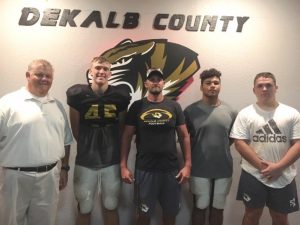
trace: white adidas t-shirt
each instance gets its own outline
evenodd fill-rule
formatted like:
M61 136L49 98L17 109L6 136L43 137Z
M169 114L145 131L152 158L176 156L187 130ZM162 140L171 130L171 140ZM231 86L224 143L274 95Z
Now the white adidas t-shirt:
M280 103L278 107L273 111L264 111L256 104L251 105L240 111L236 119L230 134L230 138L248 140L250 145L256 152L259 157L267 161L278 162L287 152L291 145L291 140L296 139L300 139L300 114L296 109ZM274 181L269 181L265 178L263 178L259 171L244 159L242 157L241 167L247 172L251 174L266 185L275 188L282 188L291 182L296 175L296 168L294 164L285 169L281 177Z

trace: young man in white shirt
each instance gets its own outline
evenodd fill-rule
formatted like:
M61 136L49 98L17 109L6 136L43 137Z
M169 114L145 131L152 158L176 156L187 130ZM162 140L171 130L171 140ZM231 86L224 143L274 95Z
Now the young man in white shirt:
M235 122L230 136L235 139L235 147L242 157L241 167L243 167L238 190L237 199L243 201L245 205L245 212L242 225L257 225L262 214L265 204L268 208L272 219L272 225L288 225L288 213L295 212L299 209L296 186L295 182L296 170L294 163L300 156L300 116L297 110L281 103L276 100L276 93L278 89L274 75L268 72L257 74L254 80L254 84L253 91L258 101L240 111Z

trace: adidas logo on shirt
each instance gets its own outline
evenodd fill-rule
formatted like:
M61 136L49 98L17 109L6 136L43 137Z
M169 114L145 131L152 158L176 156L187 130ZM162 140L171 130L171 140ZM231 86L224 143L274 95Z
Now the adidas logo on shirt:
M269 120L267 124L262 127L262 128L256 131L256 135L253 136L253 142L268 142L272 143L287 142L287 137L283 135L282 134L276 123L272 118L271 120Z

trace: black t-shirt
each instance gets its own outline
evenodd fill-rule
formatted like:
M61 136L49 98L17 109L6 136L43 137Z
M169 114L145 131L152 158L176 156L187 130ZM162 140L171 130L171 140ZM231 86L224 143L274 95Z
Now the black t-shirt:
M162 102L156 103L150 102L145 97L144 99L135 101L130 108L126 120L126 125L136 126L136 143L137 147L136 168L148 171L171 171L179 168L178 162L176 144L176 127L185 123L184 115L180 106L177 102L165 98Z
M94 169L106 167L120 162L120 158L120 130L118 117L119 113L126 110L130 100L130 96L128 92L121 88L113 86L109 86L107 90L101 96L94 93L89 85L76 84L67 90L67 101L68 105L77 110L80 115L80 121L77 148L76 164Z

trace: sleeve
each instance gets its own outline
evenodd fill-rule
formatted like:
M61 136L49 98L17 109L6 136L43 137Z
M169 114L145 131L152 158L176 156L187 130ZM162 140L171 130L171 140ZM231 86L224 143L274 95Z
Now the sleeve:
M233 126L231 130L230 136L231 138L240 139L244 139L249 140L250 138L250 130L248 126L249 122L247 119L247 115L243 112L245 111L241 111L237 116L234 122Z
M231 125L230 126L230 130L228 131L231 131L235 121L237 117L237 113L238 114L236 110L231 109L230 114L232 121Z
M189 110L187 107L183 112L184 114L187 127L189 133L191 137L194 137L195 134L192 123L190 116Z
M233 121L235 121L236 118L238 113L236 110L232 110L231 115Z
M4 103L3 99L4 98L0 99L0 140L3 138L1 138L3 133L2 131L4 126L5 120L5 112L7 107L6 107Z
M64 144L65 146L68 145L72 144L73 140L73 137L69 122L67 115L63 106L57 99L56 101L57 105L63 115L65 123L64 132L65 136L64 134Z
M298 111L296 110L295 110L293 118L293 124L291 139L300 139L300 115Z
M125 124L125 125L136 126L137 126L138 116L139 112L141 111L142 101L143 100L137 100L139 101L135 101L131 106L128 111L126 115Z
M120 101L121 99L120 110L118 111L123 112L121 111L126 111L130 102L131 98L130 93L126 90L124 89L120 89Z
M66 93L67 99L67 104L73 108L78 110L78 103L80 102L81 90L81 86L77 84L78 85L74 85L67 89Z
M175 106L176 116L176 126L179 126L185 124L185 119L181 106L178 104L180 103L174 102Z

